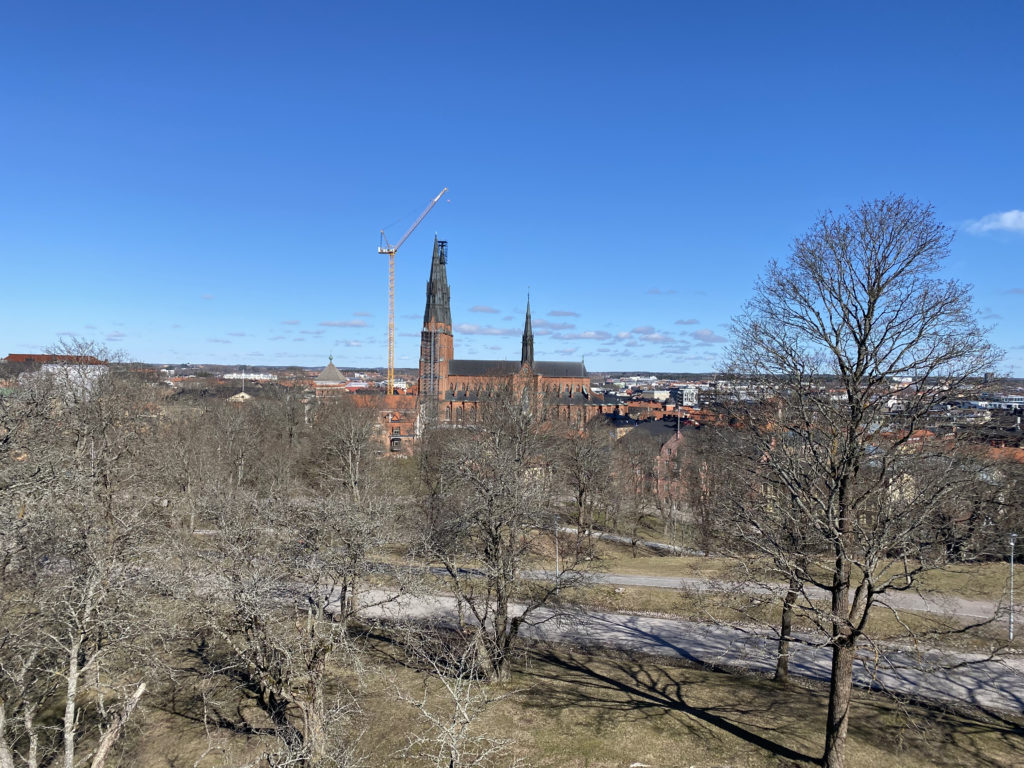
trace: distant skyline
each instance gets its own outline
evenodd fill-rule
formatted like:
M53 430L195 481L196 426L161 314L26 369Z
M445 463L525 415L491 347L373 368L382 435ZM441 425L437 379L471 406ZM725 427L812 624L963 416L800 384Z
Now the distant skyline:
M7 3L0 26L0 354L41 351L66 333L97 341L143 362L308 366L385 367L387 262L376 250L381 228L395 242L442 187L450 188L396 258L396 367L415 367L433 236L447 240L456 357L517 359L527 294L531 295L537 359L585 360L591 370L713 371L730 337L728 328L771 258L786 259L791 244L822 212L897 192L934 205L938 219L957 230L945 275L973 284L978 313L1006 354L1004 370L1024 377L1024 152L1021 148L1024 4L1012 3L721 4L576 2L351 4L345 3L183 2Z

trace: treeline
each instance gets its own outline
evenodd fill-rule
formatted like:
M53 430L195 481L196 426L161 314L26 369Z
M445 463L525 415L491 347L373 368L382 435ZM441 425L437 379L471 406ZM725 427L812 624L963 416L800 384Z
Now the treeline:
M917 589L931 571L1005 555L1007 538L1021 526L1021 461L928 428L933 410L961 394L1000 359L978 326L967 288L937 275L952 238L926 205L894 196L821 218L795 245L788 263L771 263L734 327L727 369L767 394L758 403L736 400L720 427L689 432L671 443L640 428L619 439L601 425L567 425L550 418L532 392L510 389L469 426L426 425L412 459L385 457L379 414L347 402L308 403L283 387L245 403L168 401L153 383L123 367L87 375L72 365L22 377L0 402L0 768L131 764L131 745L148 737L138 709L166 707L208 726L207 756L221 754L217 734L253 738L248 763L210 757L209 764L339 766L387 758L360 741L360 704L367 667L356 632L383 618L396 649L443 681L450 708L441 712L420 701L423 729L407 732L401 757L421 765L482 765L502 754L501 738L474 730L472 714L488 700L480 687L509 679L524 627L547 608L566 606L596 559L595 530L617 531L636 553L648 536L737 562L743 573L726 589L749 604L772 601L780 682L795 644L823 646L833 653L823 764L844 766L855 658L864 646L884 657L870 619L884 609L919 643L926 642L889 597ZM905 409L895 418L884 405L898 391ZM837 393L821 396L822 375L835 382ZM108 360L104 350L73 349ZM1006 618L1003 604L989 621Z
M510 391L471 429L427 428L413 458L386 456L379 414L346 401L307 402L286 388L265 388L260 397L241 404L206 398L186 403L167 396L164 388L122 366L84 375L73 366L25 376L0 398L0 602L0 767L131 763L131 746L147 739L144 711L174 700L218 733L258 736L260 765L350 765L369 748L359 742L359 686L349 677L365 667L352 630L442 593L459 606L440 635L422 623L387 630L403 652L447 674L484 683L508 679L522 627L541 608L567 601L594 553L588 534L595 524L639 531L655 505L657 444L627 448L605 430L574 430L550 421L539 402ZM421 752L428 741L461 765L495 752L495 741L460 727L450 733L428 718L425 732L407 734ZM557 546L557 575L549 581L525 578L523 571L547 560Z

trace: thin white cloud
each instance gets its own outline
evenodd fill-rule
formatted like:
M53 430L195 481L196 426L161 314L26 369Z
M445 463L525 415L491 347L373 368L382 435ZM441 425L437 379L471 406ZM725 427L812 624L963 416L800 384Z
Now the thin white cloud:
M655 332L654 326L641 326L633 328L632 331L633 333L642 334L651 334Z
M469 312L480 313L487 313L496 314L500 313L500 310L486 305L475 305L469 308Z
M682 319L675 321L675 324L682 325L695 325L699 324L699 320L694 318L688 319Z
M575 329L575 324L567 322L555 322L549 321L543 318L539 318L533 321L533 326L536 328L548 329L553 331Z
M120 331L115 331L104 336L107 341L118 341L125 338L126 334ZM73 335L72 333L67 335Z
M226 339L212 338L207 338L207 342L211 343L224 344L231 344L232 342Z
M671 295L677 293L677 289L668 289L652 288L647 291L648 294L655 295Z
M553 338L564 340L603 340L611 338L613 334L603 331L584 331L573 333L559 333L553 334Z
M203 294L199 297L204 300L211 300L215 297L211 294Z
M989 214L978 220L967 222L966 231L977 234L993 231L1004 231L1024 233L1024 211L1015 209L1008 211Z
M329 327L366 327L367 325L366 321L361 319L355 319L357 320L333 321L322 321L317 325Z
M1024 288L1012 288L1003 292L1009 294L1024 294Z
M507 335L512 336L521 334L521 329L509 328L497 328L490 326L482 326L474 324L465 323L461 323L454 326L454 330L460 333L470 335Z
M546 314L553 317L579 317L580 315L578 312L565 310L551 310Z
M372 313L363 311L357 311L352 314L356 317L372 317L373 315Z
M578 351L578 347L568 347L555 350L556 354L568 356L574 354Z
M300 324L300 320L286 320L281 322L283 323L281 324L288 325L296 325Z
M698 341L705 344L720 343L726 343L728 340L709 329L704 328L693 332L690 335Z
M243 332L228 332L226 335L234 337L243 337L247 335Z

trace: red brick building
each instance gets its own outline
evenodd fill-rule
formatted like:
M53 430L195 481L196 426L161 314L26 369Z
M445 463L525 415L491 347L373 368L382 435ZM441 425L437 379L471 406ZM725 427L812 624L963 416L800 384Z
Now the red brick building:
M450 290L447 278L447 242L435 239L428 283L419 364L419 393L421 414L449 423L457 423L475 419L481 405L510 391L526 388L543 395L545 404L553 408L559 419L583 422L610 408L590 388L590 380L583 362L555 361L536 361L529 299L527 305L520 361L496 360L462 360L454 358L454 343L450 307Z

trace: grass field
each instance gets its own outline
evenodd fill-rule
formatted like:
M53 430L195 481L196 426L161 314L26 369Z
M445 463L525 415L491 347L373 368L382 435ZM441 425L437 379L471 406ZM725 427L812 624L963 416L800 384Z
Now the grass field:
M632 765L760 768L813 765L822 750L826 697L822 688L798 685L782 687L762 678L717 672L667 660L619 654L592 654L565 648L540 647L523 659L510 684L489 691L498 698L473 723L473 731L509 741L504 757L492 765L508 766L513 755L524 766L543 768L625 768ZM900 705L879 695L858 691L854 697L849 749L849 766L1024 766L1024 723L1018 720ZM417 709L400 699L399 692L415 700L426 689L429 706L440 712L450 707L434 677L402 663L388 643L378 638L365 645L364 671L359 682L362 711L352 722L352 735L359 734L358 749L372 766L412 765L400 755L407 736L425 725ZM148 738L134 742L121 764L161 768L234 766L259 753L259 737L215 727L208 742L206 726L187 710L185 692L178 692L180 707L149 707L145 714ZM218 746L204 755L209 743Z
M739 574L737 563L725 557L661 556L642 550L639 557L632 557L628 547L600 542L597 547L597 563L604 572L665 577L697 577L729 580ZM946 594L979 600L997 601L1008 597L1008 564L995 562L952 565L945 569L926 572L920 576L919 589L925 593Z

